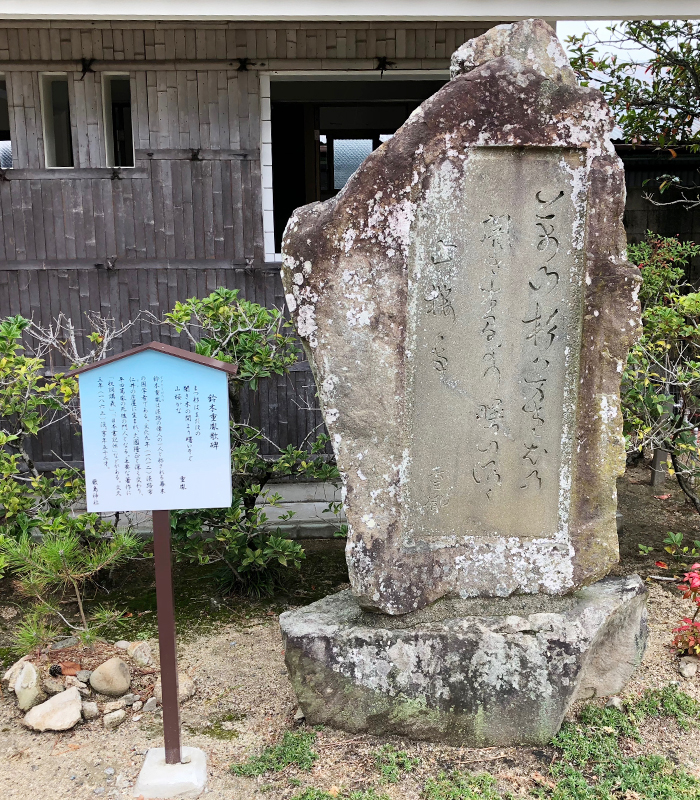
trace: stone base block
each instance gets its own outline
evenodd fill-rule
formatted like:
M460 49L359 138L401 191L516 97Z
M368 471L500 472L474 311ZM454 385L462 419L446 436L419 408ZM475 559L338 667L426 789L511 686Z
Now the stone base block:
M636 575L625 578L607 578L566 597L521 595L504 598L443 600L417 612L398 617L363 612L349 590L328 597L309 606L282 614L279 620L286 643L286 661L301 708L308 722L377 735L392 734L471 747L546 743L557 732L573 700L618 694L642 659L646 643L647 631L644 583Z
M167 799L172 798L184 799L198 797L204 790L207 776L206 767L206 755L201 749L192 747L181 747L183 763L169 765L165 761L165 748L149 748L133 792L134 797Z

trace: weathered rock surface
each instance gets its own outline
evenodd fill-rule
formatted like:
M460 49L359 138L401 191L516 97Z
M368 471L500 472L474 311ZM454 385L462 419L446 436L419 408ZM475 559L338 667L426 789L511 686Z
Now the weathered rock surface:
M49 676L42 681L42 687L47 695L52 696L63 691L66 687L61 678Z
M344 486L349 533L347 551L352 589L363 608L396 615L422 608L442 597L508 596L515 593L562 595L602 578L618 558L615 479L625 469L619 391L623 364L639 329L638 271L625 261L624 171L609 139L614 121L599 91L578 86L555 32L539 19L495 28L456 51L451 82L420 106L390 140L372 153L335 198L296 210L286 227L282 275L288 306L311 363Z
M56 731L67 730L75 726L81 718L81 699L76 687L71 687L63 692L55 695L43 703L32 708L24 717L23 724L34 731L44 731L49 730Z
M131 683L131 678L129 668L123 660L117 657L113 657L96 668L92 673L90 677L90 685L97 692L111 696L120 696L127 692Z
M145 667L151 665L153 660L150 646L146 641L131 642L127 648L127 654L138 666Z
M682 657L680 663L679 672L683 678L693 678L696 674L700 665L700 660L694 657Z
M34 666L30 661L25 661L19 674L16 680L14 689L17 699L19 708L24 711L27 711L45 700L47 696L44 692L41 686L41 680L39 674Z
M152 697L147 700L143 706L143 711L146 713L150 713L155 711L157 707L157 701L155 697ZM162 695L162 688L161 693Z
M98 718L100 714L99 708L97 703L93 701L83 701L81 705L81 709L82 715L85 720L92 720Z
M196 689L193 679L185 673L178 672L178 702L182 703L194 696ZM158 704L162 704L162 685L160 676L159 676L154 687L154 696L150 699L155 699ZM148 706L149 700L146 704L145 710L149 710Z
M107 729L115 729L125 721L126 717L126 713L122 708L105 714L103 718L103 726Z
M10 691L14 691L16 681L26 661L28 660L29 656L24 656L10 666L4 674L2 680L3 687Z
M570 704L577 699L617 694L641 660L646 642L645 588L637 575L626 578L608 578L565 597L521 596L499 599L442 600L430 607L398 618L363 612L349 590L279 616L285 643L286 661L301 708L309 724L328 724L348 731L445 741L457 745L476 747L513 744L545 744L556 733Z

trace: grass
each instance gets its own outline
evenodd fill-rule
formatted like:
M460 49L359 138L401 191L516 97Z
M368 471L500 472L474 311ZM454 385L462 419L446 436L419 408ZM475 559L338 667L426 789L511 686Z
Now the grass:
M428 800L505 800L513 796L508 794L504 796L497 791L497 780L487 773L475 774L466 774L455 771L449 774L443 772L435 778L429 778L425 786L424 797Z
M303 792L293 796L291 800L390 800L386 794L377 794L375 790L371 788L366 790L349 792L344 791L340 791L332 793L313 788L307 788Z
M249 757L246 762L231 765L230 770L236 775L248 777L254 777L270 772L279 772L289 766L293 766L300 770L309 771L319 756L311 749L318 735L314 732L300 732L286 731L280 744L265 748L260 755Z
M380 748L375 754L375 763L381 775L382 782L387 783L397 783L402 775L415 769L420 763L419 759L411 757L404 751L400 751L391 745L387 744Z
M538 784L527 796L532 800L700 800L700 781L685 770L662 756L654 754L631 756L625 754L626 744L642 741L639 725L646 719L664 717L673 719L688 736L696 736L700 720L700 704L673 685L660 690L648 690L639 699L627 702L623 711L589 703L582 709L576 722L565 723L552 742L558 754L547 776L539 776ZM309 771L318 755L311 749L317 735L313 732L288 732L280 743L230 769L236 774L253 777L272 771L280 771L290 765ZM421 797L425 800L516 800L514 795L499 788L497 779L487 773L472 774L456 771L442 773L426 780ZM404 775L419 766L419 760L387 743L374 753L374 759L382 783L398 783ZM351 792L334 788L329 791L310 787L292 796L292 800L389 800L386 794L378 794L374 788Z

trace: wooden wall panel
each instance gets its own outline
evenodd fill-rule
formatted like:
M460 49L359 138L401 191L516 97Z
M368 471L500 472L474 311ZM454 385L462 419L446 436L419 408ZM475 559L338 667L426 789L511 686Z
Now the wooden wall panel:
M120 22L5 22L0 22L0 71L6 78L15 169L0 174L0 316L21 314L47 325L62 311L80 325L86 311L94 311L123 323L144 308L159 318L179 300L209 292L218 286L240 289L247 299L283 308L283 292L277 269L264 264L261 191L259 70L377 69L377 59L386 57L402 69L446 68L451 53L462 41L486 29L432 23L392 24L279 23L275 24ZM313 379L304 360L287 377L266 381L258 395L243 398L245 415L283 445L299 443L322 425ZM42 72L65 72L69 79L75 169L45 169L40 83ZM125 72L131 76L135 170L107 168L102 93L104 72ZM80 440L64 422L43 433L33 455L38 462L80 461ZM117 350L155 339L187 347L187 341L163 327L145 323L127 333Z

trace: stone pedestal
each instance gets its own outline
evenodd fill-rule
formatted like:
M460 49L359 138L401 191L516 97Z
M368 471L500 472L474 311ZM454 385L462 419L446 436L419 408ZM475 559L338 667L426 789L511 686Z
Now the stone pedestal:
M558 730L567 710L574 700L611 695L620 691L642 659L646 641L645 588L637 575L626 578L607 578L566 597L516 596L505 598L442 600L425 609L399 617L363 612L349 589L303 608L285 613L279 618L286 645L286 661L299 701L308 722L377 735L393 734L472 747L519 744L546 744Z

